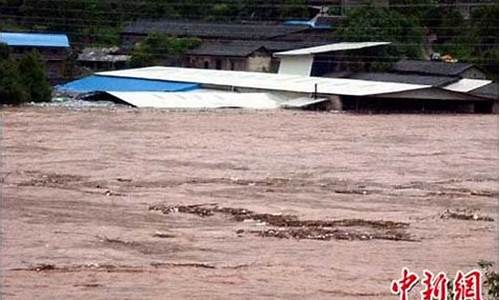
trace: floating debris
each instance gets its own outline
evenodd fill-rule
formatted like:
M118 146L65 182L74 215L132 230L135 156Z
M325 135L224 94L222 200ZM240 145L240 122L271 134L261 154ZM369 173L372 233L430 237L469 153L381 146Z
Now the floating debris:
M401 241L417 241L408 234L402 230L409 227L408 223L388 221L378 221L358 219L322 220L300 220L297 216L293 215L259 213L246 209L240 208L220 207L216 204L180 205L166 205L161 204L149 206L149 210L162 212L163 214L182 213L194 214L201 217L208 217L218 214L230 216L234 221L243 222L253 221L260 225L274 228L249 232L264 237L289 238L302 239L329 240L335 239L342 240L371 240L375 239ZM241 229L235 232L240 236L246 231Z
M161 267L188 267L199 268L212 269L216 269L216 267L215 266L202 263L151 263L151 266L158 268Z
M446 211L441 214L440 218L443 219L455 219L460 220L475 221L479 221L492 222L495 220L489 216L485 216L479 215L477 211L475 211L467 209L458 209L451 211L448 208Z
M19 186L24 186L47 187L59 187L64 186L70 183L78 182L82 181L85 177L74 175L65 174L47 173L48 174L38 173L36 178L30 180L25 182L20 183Z
M158 231L153 234L153 237L162 238L175 238L175 235Z
M404 241L413 242L418 241L410 237L409 234L397 232L385 232L379 233L355 232L337 229L325 228L280 228L278 229L270 229L262 231L249 231L252 233L265 237L274 237L284 239L297 239L326 240L347 240L351 241L356 240L381 240Z

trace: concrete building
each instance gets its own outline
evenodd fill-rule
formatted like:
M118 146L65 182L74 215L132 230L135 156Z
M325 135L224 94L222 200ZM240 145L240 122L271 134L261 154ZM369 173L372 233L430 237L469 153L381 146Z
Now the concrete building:
M45 65L48 78L52 83L56 83L62 81L64 76L65 61L70 51L70 46L68 37L64 34L29 33L0 32L0 43L6 44L10 49L11 55L15 58L20 58L26 54L34 50L38 51L40 53Z

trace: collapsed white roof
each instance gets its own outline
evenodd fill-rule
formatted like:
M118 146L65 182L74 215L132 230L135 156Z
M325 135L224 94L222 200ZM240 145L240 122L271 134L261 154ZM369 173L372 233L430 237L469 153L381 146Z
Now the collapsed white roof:
M373 47L392 44L389 42L343 42L341 43L337 43L320 46L299 49L281 52L275 53L274 56L292 56L311 55L315 54L331 52L340 51L355 50L364 48Z
M482 87L491 83L493 82L489 80L469 79L464 78L456 82L451 84L444 87L444 89L456 92L459 92L466 93Z
M274 109L279 107L279 100L271 94L265 93L237 93L215 92L106 92L109 94L127 103L136 107L172 108L188 109L211 108L237 108L260 109Z
M191 109L239 108L252 109L258 109L295 108L301 108L330 101L324 98L319 99L301 98L289 100L284 97L268 93L241 93L200 90L191 92L153 92L149 91L139 92L118 92L108 91L106 93L126 103L139 108L145 107L160 108Z
M100 75L143 79L162 80L179 82L198 83L206 86L232 88L232 87L274 91L304 93L311 94L315 92L315 85L317 85L317 92L321 94L355 96L366 96L399 92L422 89L432 87L428 85L424 85L358 80L354 79L326 78L295 75L234 71L200 69L172 67L145 67L147 68L132 69L97 73Z

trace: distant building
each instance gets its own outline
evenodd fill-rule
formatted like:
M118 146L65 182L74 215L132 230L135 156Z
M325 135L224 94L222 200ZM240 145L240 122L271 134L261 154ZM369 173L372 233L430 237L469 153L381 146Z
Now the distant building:
M122 39L122 44L125 49L130 49L138 42L142 41L148 34L156 32L179 37L196 37L201 39L202 43L199 47L189 50L182 60L182 66L211 69L248 71L267 72L277 72L279 60L272 55L276 52L285 51L298 48L314 46L326 43L331 39L331 31L322 25L320 29L304 24L263 24L259 23L229 24L201 22L192 22L163 20L164 21L139 21L131 23L125 27L121 35ZM325 20L315 18L316 22L325 22Z
M146 38L149 33L162 33L168 35L180 37L197 37L203 40L270 40L276 38L285 36L292 33L308 30L309 26L293 26L265 24L239 24L217 23L188 21L166 20L156 21L141 20L128 24L123 30L121 34L123 46L129 48Z
M107 70L113 70L122 69L128 66L131 56L122 54L121 55L120 48L116 47L109 48L85 48L78 56L77 61L79 65L90 69L94 71Z
M44 61L48 78L53 83L59 82L63 79L64 67L64 63L70 51L70 46L68 37L64 34L27 33L22 33L0 32L0 43L5 43L10 47L11 55L15 58L19 58L28 53L36 49L41 55Z
M265 72L270 72L277 73L279 65L279 59L272 56L274 52L283 51L314 44L315 43L301 42L271 41L255 41L233 40L211 40L203 42L201 46L191 50L185 55L184 64L185 67L226 70Z

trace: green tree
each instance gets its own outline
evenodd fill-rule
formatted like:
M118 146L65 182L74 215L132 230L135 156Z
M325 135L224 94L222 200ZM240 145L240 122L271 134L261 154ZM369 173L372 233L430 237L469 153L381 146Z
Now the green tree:
M473 11L470 20L464 20L457 10L448 10L446 14L442 14L442 20L435 31L439 39L438 43L433 46L436 51L445 54L449 54L456 58L460 61L474 63L490 74L492 78L498 78L498 48L499 40L498 36L499 26L499 12L497 4L496 6L483 6Z
M430 11L432 11L438 8L438 0L391 0L390 3L391 8L404 15L414 17L421 19Z
M30 100L36 102L43 102L51 100L51 96L52 90L51 86L47 80L43 64L42 64L40 56L37 51L33 51L21 58L18 64L18 68L21 80L22 84L23 83L30 95Z
M167 61L173 61L179 59L188 50L196 47L201 44L201 40L194 38L179 38L166 35L159 33L152 33L143 41L137 44L132 51L131 65L134 67L148 66L168 63Z
M9 59L10 55L10 51L8 46L6 44L2 43L0 43L0 61L6 60Z
M26 87L22 83L17 67L16 63L12 60L8 59L0 60L0 104L7 104L16 105L20 104L24 102L30 101L30 96L28 92L27 94Z
M424 35L423 31L419 26L418 22L415 18L405 16L391 9L378 7L361 7L350 10L347 15L346 21L336 32L337 37L343 41L355 42L374 41L378 41L393 42L391 46L385 48L385 57L394 60L404 57L413 58L421 58L423 55L423 45Z
M307 18L309 15L307 4L306 0L285 0L282 5L281 3L280 15L281 19L294 18Z

